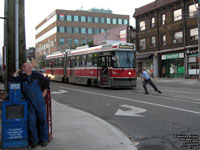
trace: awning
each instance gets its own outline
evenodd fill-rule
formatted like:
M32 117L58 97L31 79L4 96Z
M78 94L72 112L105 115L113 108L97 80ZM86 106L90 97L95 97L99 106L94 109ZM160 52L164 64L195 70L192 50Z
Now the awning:
M142 54L140 55L136 55L136 61L141 61L141 60L150 58L153 54Z

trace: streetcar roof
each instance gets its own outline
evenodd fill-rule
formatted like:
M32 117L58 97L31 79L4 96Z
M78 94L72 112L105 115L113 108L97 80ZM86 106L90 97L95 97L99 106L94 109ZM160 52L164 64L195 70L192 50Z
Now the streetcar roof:
M57 53L49 55L46 56L46 59L50 59L55 58L64 57L65 53L66 52L61 52Z
M131 51L135 50L135 45L131 43L114 43L116 44L102 45L93 47L76 50L72 50L70 53L69 51L69 55L76 55L83 54L94 53L98 52L113 51Z
M65 49L67 50L63 50L65 51L63 52L58 51L60 52L56 52L52 54L46 56L46 59L50 59L55 58L64 57L66 52L67 53L68 53L73 50L69 49Z

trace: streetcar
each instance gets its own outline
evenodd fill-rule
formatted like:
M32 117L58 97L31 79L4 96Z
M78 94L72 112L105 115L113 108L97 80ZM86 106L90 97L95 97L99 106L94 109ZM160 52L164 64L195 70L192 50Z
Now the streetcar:
M60 81L64 82L64 72L65 68L64 65L64 61L66 57L65 52L59 52L49 55L47 55L45 59L45 71L44 76L46 76L50 78L51 80Z
M136 87L136 81L137 77L136 68L136 56L135 45L130 43L113 43L115 44L104 45L94 46L96 47L81 48L74 50L68 50L68 51L47 56L46 59L46 65L45 74L50 77L51 80L61 81L65 81L71 83L87 85L97 87L108 87L125 88Z

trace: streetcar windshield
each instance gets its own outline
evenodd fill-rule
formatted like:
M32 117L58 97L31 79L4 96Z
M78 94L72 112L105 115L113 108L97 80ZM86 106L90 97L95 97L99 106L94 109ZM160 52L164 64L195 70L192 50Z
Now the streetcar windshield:
M134 61L134 53L129 51L130 52L124 51L126 52L115 52L115 54L112 58L112 67L117 68L131 68L135 67L134 64L135 66Z

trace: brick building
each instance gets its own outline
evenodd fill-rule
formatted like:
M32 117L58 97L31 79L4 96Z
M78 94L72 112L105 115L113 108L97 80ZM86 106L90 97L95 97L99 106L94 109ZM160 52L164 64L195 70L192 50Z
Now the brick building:
M175 77L182 78L197 77L199 73L198 56L198 35L197 14L198 0L157 0L153 2L142 7L136 9L134 15L136 22L136 26L137 48L138 52L137 59L139 68L145 68L155 76L160 77L163 75L162 71L166 70L166 77L170 78Z
M64 49L68 49L73 48L77 46L84 45L90 42L92 42L94 34L98 34L106 31L114 27L121 25L129 25L129 15L124 15L112 14L111 10L96 9L92 9L87 11L81 10L74 11L68 10L56 10L45 19L38 25L36 27L36 58L38 62L43 56L50 54L57 51L63 51Z

